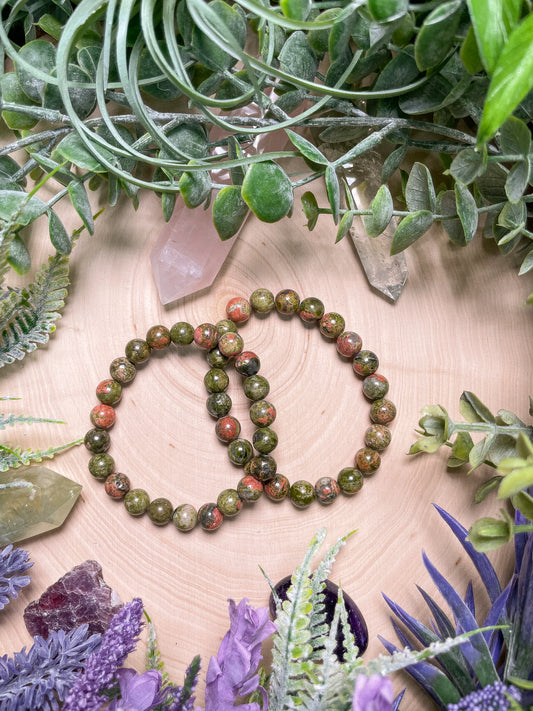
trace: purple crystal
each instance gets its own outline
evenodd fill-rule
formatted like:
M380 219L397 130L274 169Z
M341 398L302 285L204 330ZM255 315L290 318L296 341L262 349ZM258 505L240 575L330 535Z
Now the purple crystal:
M69 631L85 623L88 623L89 633L102 633L107 629L110 619L121 607L118 595L103 581L101 565L96 561L88 560L76 566L44 591L39 599L30 603L26 608L23 615L28 632L33 636L39 635L46 639L51 630L60 630Z
M348 622L360 654L364 652L368 645L368 633L367 626L362 614L356 604L348 594L343 591L342 593L348 617ZM338 586L329 580L325 580L324 600L326 615L326 621L329 626L333 620L335 608L338 597ZM291 584L291 576L287 576L278 582L274 587L277 594L281 600L287 599L287 592ZM339 625L336 636L337 644L335 651L337 658L342 662L343 654L343 646L344 636ZM275 618L276 607L273 595L271 595L269 605L271 616Z

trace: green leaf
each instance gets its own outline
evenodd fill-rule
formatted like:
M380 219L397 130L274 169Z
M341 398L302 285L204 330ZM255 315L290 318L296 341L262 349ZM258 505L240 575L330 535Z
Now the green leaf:
M508 514L502 510L502 518L497 519L486 517L477 520L470 529L466 540L471 542L477 552L486 552L493 550L510 541L513 536L513 524Z
M85 227L91 235L94 234L94 221L91 207L84 184L81 180L71 180L67 187L68 193L73 206L80 217Z
M533 246L527 253L520 267L519 271L519 275L523 275L533 269Z
M320 150L311 142L302 136L289 129L286 129L287 136L293 144L300 152L303 156L314 163L325 166L329 164L328 160Z
M516 203L508 202L505 204L498 217L497 224L509 231L505 235L498 240L498 245L502 245L511 241L516 235L520 233L525 226L527 217L527 210L525 201L521 200Z
M456 191L450 190L439 192L437 199L437 212L443 216L449 215L454 217L447 219L442 219L441 224L443 228L453 243L462 246L466 245L465 233L461 222L457 216Z
M420 211L424 211L435 212L436 206L436 197L432 178L429 169L423 163L417 162L412 167L405 189L405 196L408 209L413 212Z
M62 222L55 212L50 208L47 212L49 223L49 233L51 242L58 253L66 255L71 253L72 248L71 240Z
M33 221L46 212L46 207L44 202L34 195L30 197L25 193L18 190L0 190L0 220L13 224L16 227L26 225Z
M213 26L213 17L218 18L217 28L223 30L224 34L236 41L240 49L244 48L246 40L246 22L240 11L235 7L228 4L222 0L214 0L205 6L210 12L205 14L206 25ZM237 59L229 54L220 44L216 36L209 36L195 24L192 31L192 46L200 62L210 69L217 71L225 71L236 63Z
M306 191L301 197L303 211L308 220L307 226L310 232L312 231L316 225L320 213L315 195L311 191Z
M53 15L49 13L45 13L38 19L37 25L42 29L44 33L50 36L57 41L60 38L63 26L61 22Z
M54 45L50 42L41 39L37 39L24 44L19 51L18 56L30 65L39 68L40 71L51 74L55 67L56 52ZM15 67L18 79L23 90L28 97L33 101L41 105L45 82L36 77L20 64L15 61Z
M105 173L106 169L93 155L86 146L82 139L75 133L71 133L66 136L60 141L53 154L58 154L63 158L84 170L97 173ZM114 158L113 154L99 145L98 150L108 161L113 162Z
M477 139L478 145L485 144L493 135L517 106L533 87L533 13L530 13L511 33L507 42L503 48L496 63L485 101Z
M354 213L350 210L345 212L339 224L335 241L336 244L343 239L349 231L352 226L354 218Z
M179 183L180 192L184 202L188 208L194 208L203 204L209 197L212 185L209 171L199 170L184 172L180 178Z
M340 187L338 177L335 169L332 164L328 164L325 173L325 180L328 199L330 206L331 206L333 219L335 224L338 224L339 219L340 201Z
M459 24L462 7L462 0L449 0L438 5L425 19L415 41L415 57L417 65L421 71L433 68L442 62L454 44L456 32Z
M17 77L14 72L6 72L0 78L0 89L3 102L10 103L15 103L21 105L35 106L23 90ZM38 121L38 119L20 112L2 111L2 118L10 130L20 130L31 129Z
M241 187L237 185L228 185L221 189L216 196L212 208L213 222L221 240L225 241L236 235L242 226L249 212L248 206L243 199L241 195Z
M381 234L386 228L390 222L393 212L393 200L389 188L385 185L381 185L371 204L372 215L365 216L364 222L367 233L370 237L375 237Z
M490 411L480 400L474 393L468 391L464 391L461 396L459 406L459 410L461 414L466 421L471 423L478 422L494 423L495 419Z
M72 105L75 112L80 118L86 118L93 112L96 105L96 94L94 88L84 88L80 85L92 83L92 79L88 73L76 64L69 63L67 71L67 77L70 84L71 81L73 85L69 90L69 94ZM43 96L43 104L46 108L58 110L64 113L65 109L58 86L50 83L44 87Z
M382 183L387 183L395 172L400 166L407 152L407 143L404 143L389 154L385 159L383 163L381 177Z
M465 244L469 243L475 235L478 224L478 209L474 198L466 186L457 181L454 188L456 200L457 212L464 232Z
M497 487L502 479L502 476L498 475L495 475L479 486L476 491L474 499L474 503L478 504L483 502L488 495Z
M307 40L310 46L318 53L324 53L328 51L330 33L329 29L310 29L307 34ZM326 22L334 22L342 11L342 8L338 7L331 7L320 13L317 17L313 18L313 22L321 23Z
M526 123L520 119L514 116L510 116L501 127L499 135L499 142L501 151L505 154L523 154L525 157L529 152L531 148L531 133Z
M506 195L511 203L518 203L526 190L528 186L529 177L531 170L532 163L529 157L524 160L516 163L510 170L506 180L505 187Z
M280 0L280 6L285 17L295 20L304 21L307 19L311 6L310 0Z
M288 37L279 55L280 66L283 71L294 76L311 82L314 80L318 66L318 61L315 52L308 44L305 33L301 31L296 31Z
M529 521L533 520L533 497L526 491L519 491L516 495L512 497L512 505L522 513Z
M19 235L15 235L11 243L9 253L7 260L13 269L20 275L26 274L29 270L31 266L31 257L25 244Z
M428 231L434 222L434 216L432 212L427 210L420 210L410 214L401 220L397 228L394 235L391 246L391 255L398 254L411 245Z
M474 75L480 72L483 68L474 31L472 24L469 28L460 50L460 56L465 67L470 74Z
M459 431L452 445L452 453L447 461L447 466L453 468L461 466L469 461L469 454L474 445L474 444L470 435L468 432Z
M485 168L485 156L484 152L471 148L466 148L459 152L453 160L448 172L452 175L455 180L467 185L471 183L477 177L482 174Z
M374 19L378 22L389 22L403 17L406 13L408 9L408 0L368 0L368 7Z
M293 203L293 189L291 181L281 167L273 161L268 160L252 164L246 173L242 187L242 197L256 216L264 222L273 223L284 217L291 210Z
M507 40L509 32L519 19L521 2L517 0L467 0L473 31L475 35L480 58L486 71L490 75L494 70L498 59Z
M488 458L489 451L494 439L494 435L489 434L474 445L469 454L469 461L472 471L482 465Z
M504 477L498 489L498 499L506 499L533 485L533 465L518 468L506 475Z

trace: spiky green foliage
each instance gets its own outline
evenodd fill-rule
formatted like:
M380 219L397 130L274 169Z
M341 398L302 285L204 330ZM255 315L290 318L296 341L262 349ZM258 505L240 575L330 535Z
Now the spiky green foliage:
M21 466L29 465L33 462L40 462L44 459L52 459L56 455L67 450L74 446L79 446L83 441L82 437L62 445L49 447L45 449L27 449L23 450L20 446L11 447L4 444L0 446L0 471L6 471L11 468L17 468Z

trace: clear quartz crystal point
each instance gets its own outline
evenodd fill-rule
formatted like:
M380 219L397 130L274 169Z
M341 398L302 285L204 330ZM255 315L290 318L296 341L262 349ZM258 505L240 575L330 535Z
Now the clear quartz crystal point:
M17 542L54 529L62 525L70 512L82 489L81 485L43 466L31 466L0 474L0 545Z
M397 301L404 287L407 277L407 267L404 254L391 255L390 251L392 239L398 223L397 219L393 217L385 231L379 236L371 238L367 235L362 217L355 215L350 234L370 285L393 302ZM342 171L352 195L357 209L368 209L381 184L382 157L377 152L369 151L356 158L352 164L346 164Z

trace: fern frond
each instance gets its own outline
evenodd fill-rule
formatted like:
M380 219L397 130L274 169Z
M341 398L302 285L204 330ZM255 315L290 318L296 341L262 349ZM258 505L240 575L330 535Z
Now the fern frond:
M144 610L144 616L146 617L148 629L147 647L146 658L146 669L159 671L161 674L162 686L165 686L168 682L168 674L164 669L164 665L159 648L155 628L146 610Z
M69 282L68 275L69 271L68 256L57 254L44 263L37 273L34 281L28 287L21 289L11 289L4 293L4 297L0 302L0 367L21 359L40 345L47 343L50 335L55 329L55 322L60 316L59 311L63 308Z
M355 642L355 638L352 631L348 618L347 607L343 604L340 609L340 622L344 640L343 642L344 650L343 659L345 672L349 674L357 667L361 666L362 662L361 658L359 655L359 649ZM339 587L339 594L340 592L340 585Z
M44 459L52 459L55 455L68 449L74 446L78 446L84 441L82 437L68 443L43 450L34 450L28 449L23 451L20 446L11 448L7 445L0 445L0 471L6 471L11 468L15 468L35 462L40 462Z
M17 424L51 423L67 424L63 421L54 419L44 418L22 415L15 415L11 413L7 415L0 413L0 430L9 426L13 426Z
M8 261L9 254L13 240L16 234L16 231L12 222L8 221L0 220L0 284L2 283L6 274L10 270L10 265Z

